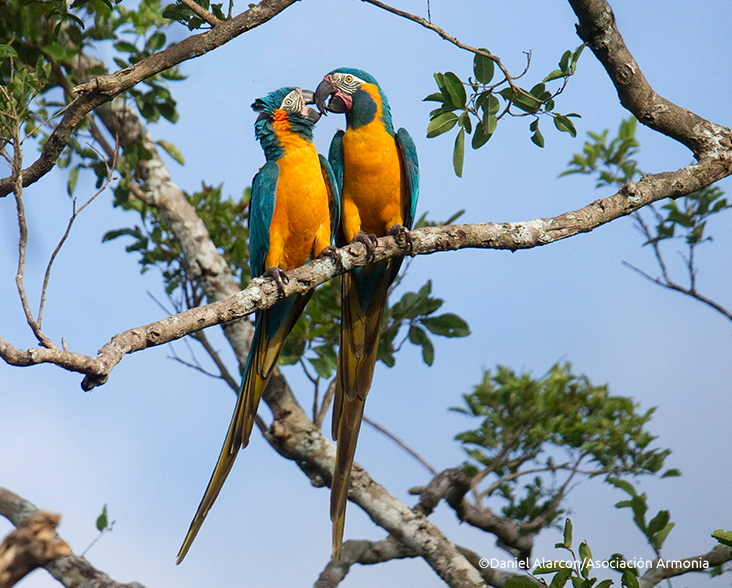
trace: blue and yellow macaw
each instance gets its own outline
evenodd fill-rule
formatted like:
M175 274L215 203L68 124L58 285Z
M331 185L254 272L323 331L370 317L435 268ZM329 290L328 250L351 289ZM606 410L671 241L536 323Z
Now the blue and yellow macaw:
M315 101L321 111L346 113L347 131L338 131L330 144L329 158L341 195L341 225L336 237L337 246L342 246L356 239L373 248L372 239L412 228L419 191L419 174L416 150L413 140L405 129L394 130L387 98L377 81L365 71L349 68L339 68L326 75L316 90ZM366 398L370 388L377 354L383 314L389 288L398 273L402 259L397 258L362 267L342 276L342 319L332 434L337 443L337 454L331 494L331 519L333 523L333 552L335 561L339 560L343 536L349 479Z
M317 153L312 141L313 129L321 114L305 105L313 102L313 92L287 86L253 102L252 108L260 113L255 124L255 135L262 145L267 161L253 179L250 209L250 261L252 277L269 276L281 283L287 279L282 272L298 267L324 252L334 254L332 243L339 216L338 188L331 167L325 157ZM287 337L310 297L313 291L304 295L296 295L280 300L268 309L257 313L254 334L241 387L226 438L213 474L177 558L177 564L183 560L231 470L239 448L247 446L261 396L273 372Z

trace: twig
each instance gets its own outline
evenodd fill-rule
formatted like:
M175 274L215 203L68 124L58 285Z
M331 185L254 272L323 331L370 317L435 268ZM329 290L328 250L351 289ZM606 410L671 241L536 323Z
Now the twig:
M436 476L439 473L423 458L419 454L403 441L395 435L371 419L364 415L362 420L367 423L390 439L412 456L431 473Z
M214 27L219 25L223 22L220 20L202 6L192 0L178 0L183 4L189 8L192 11L200 18Z
M40 329L50 275L53 263L69 235L73 224L79 214L106 189L113 179L113 175L116 165L119 145L118 144L115 148L110 166L106 160L104 161L107 171L106 180L99 190L95 193L77 210L76 207L76 198L73 199L72 206L72 214L70 218L65 231L61 239L50 257L45 273L41 293L41 297L37 322Z

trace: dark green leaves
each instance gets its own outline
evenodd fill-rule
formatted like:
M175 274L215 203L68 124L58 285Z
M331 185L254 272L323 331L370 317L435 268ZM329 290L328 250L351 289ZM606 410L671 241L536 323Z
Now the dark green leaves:
M461 178L464 167L466 135L473 135L471 142L472 149L480 149L490 140L497 128L499 120L508 115L513 117L530 116L534 118L531 125L531 142L543 148L546 140L538 128L539 115L548 115L553 117L555 128L576 137L576 129L569 117L578 115L574 114L564 115L554 112L556 96L563 90L564 86L553 92L546 89L546 82L563 77L565 84L568 76L574 73L582 47L572 52L567 51L560 62L559 74L555 76L550 75L542 82L528 90L515 84L518 78L509 78L505 74L494 82L497 61L481 54L474 54L472 74L465 83L455 72L435 73L434 78L439 91L428 95L424 100L439 103L439 107L431 111L427 132L427 138L433 138L451 131L455 126L459 127L455 140L452 159L455 174ZM481 49L486 54L491 53L486 49Z
M452 112L445 112L432 119L429 124L427 130L427 138L433 138L442 134L452 129L458 121L458 115Z
M493 60L482 55L476 54L474 58L473 71L474 71L475 79L481 84L489 84L494 76L495 65ZM485 48L480 50L489 53Z
M719 529L712 532L712 537L724 545L729 546L727 547L732 547L732 531L724 531L723 529Z
M99 516L96 521L96 526L97 530L101 532L108 528L109 523L108 522L108 518L107 503L103 507L102 513Z
M429 334L451 338L468 336L470 332L468 325L463 319L452 313L437 315L436 311L443 305L443 300L432 297L432 284L429 280L418 292L406 292L399 301L385 310L379 349L379 359L390 366L394 365L394 355L401 347L404 341L397 344L395 342L402 328L407 327L406 341L421 347L423 360L428 365L432 365L435 352ZM422 220L418 226L428 226Z

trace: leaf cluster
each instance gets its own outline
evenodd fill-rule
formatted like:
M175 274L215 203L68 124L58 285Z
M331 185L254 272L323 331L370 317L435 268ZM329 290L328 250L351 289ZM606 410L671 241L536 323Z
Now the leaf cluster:
M580 543L577 554L573 549L572 540L573 529L571 521L568 517L565 523L562 541L555 544L555 548L568 550L574 563L571 567L564 561L557 561L538 566L533 570L532 575L554 574L550 582L537 578L539 582L552 588L562 588L570 581L573 588L608 588L614 584L613 580L605 579L598 582L598 578L592 576L591 571L594 566L593 556L590 548L586 540ZM637 571L624 565L618 565L616 569L623 569L620 583L622 588L639 588ZM535 586L531 581L526 578L519 577L506 582L506 588L528 588L530 583ZM621 563L611 559L611 563Z
M456 435L470 459L464 466L468 473L490 483L479 497L499 496L507 503L503 510L506 516L526 522L540 520L548 526L561 512L559 505L568 481L577 474L612 477L659 473L670 450L650 448L654 438L645 428L655 409L639 414L638 407L630 398L610 395L607 386L594 386L586 376L573 374L569 363L554 365L546 376L536 379L530 373L518 374L505 366L498 366L494 374L486 370L483 381L469 394L463 396L466 406L451 409L480 421L477 427ZM520 479L531 474L537 474L520 488Z
M176 2L165 7L162 12L163 17L177 22L185 26L191 31L210 26L207 23L194 13L192 9L183 4ZM207 0L193 0L200 6L211 13L218 19L222 21L228 18L223 12L221 3L216 3L212 4ZM229 18L231 14L231 6L230 4Z
M544 138L539 129L539 115L546 115L552 118L557 130L576 136L576 130L570 118L580 116L575 113L564 115L554 111L556 96L563 91L569 77L575 73L577 62L585 45L580 45L576 50L565 52L559 62L559 69L553 71L540 82L527 91L513 82L521 77L512 78L503 72L498 81L494 81L497 59L489 57L490 53L487 49L480 49L481 53L476 53L473 62L473 74L464 82L455 72L435 73L434 77L439 91L429 95L423 100L436 102L441 105L430 113L430 122L427 129L427 138L434 138L458 127L453 153L453 167L457 176L462 176L466 135L473 135L471 145L473 149L478 149L485 145L495 132L499 120L506 116L532 116L532 121L529 126L532 142L540 147L544 147ZM562 79L564 84L552 92L547 89L546 83Z
M582 153L575 153L560 177L573 174L596 175L596 187L608 186L621 187L640 178L643 174L635 157L639 151L639 143L636 138L637 121L634 116L622 121L615 137L608 139L608 129L600 133L588 132L589 140L585 142ZM682 238L690 248L713 239L705 233L708 219L732 207L720 189L714 186L710 186L678 199L670 199L660 207L663 212L655 211L655 234L649 234L645 245L654 244L667 239Z

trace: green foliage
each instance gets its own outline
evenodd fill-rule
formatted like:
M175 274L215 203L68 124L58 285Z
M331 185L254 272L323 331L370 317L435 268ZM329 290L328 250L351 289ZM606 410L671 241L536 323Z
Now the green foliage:
M570 364L556 365L542 378L536 379L529 374L518 374L505 366L498 366L495 373L485 372L483 382L475 387L472 393L463 396L467 407L451 409L480 420L479 426L457 435L470 459L465 466L466 471L490 482L485 497L498 496L507 503L502 510L505 516L521 521L542 520L544 525L550 525L562 512L559 503L564 494L565 483L579 472L591 476L604 475L608 480L628 475L658 474L669 451L649 447L655 438L645 428L655 409L638 414L637 406L630 398L610 395L607 386L594 386L587 377L572 374ZM532 478L520 488L519 481L524 477ZM572 542L570 528L564 542ZM567 460L559 463L556 456L562 456Z
M60 111L72 97L68 90L94 76L107 73L99 64L91 65L84 71L79 71L79 56L89 46L110 43L114 51L113 58L119 67L124 68L164 48L167 43L165 30L171 23L160 15L160 0L142 0L132 9L125 8L118 0L77 0L72 3L56 0L44 2L30 2L26 0L10 0L0 3L0 85L9 89L21 117L22 133L35 136L42 146L51 132L43 124ZM176 104L166 83L184 77L174 68L151 77L128 93L147 122L155 122L162 117L172 122L177 120ZM98 188L105 180L108 174L103 155L88 146L89 121L84 121L74 131L58 162L60 168L69 168L68 192L73 194L80 171L89 168L96 174ZM8 138L6 115L0 121L3 138ZM129 160L125 168L128 173L135 167ZM7 99L0 106L3 113L7 113ZM139 161L139 154L131 159Z
M96 527L98 531L102 532L112 530L112 525L109 524L108 515L107 505L105 502L102 512L99 516L96 521Z
M732 548L732 531L725 531L722 529L718 529L712 533L712 537L714 538L722 544Z
M210 26L193 12L189 7L181 3L177 2L176 3L167 5L162 12L163 17L180 23L187 27L191 31ZM227 16L223 12L221 3L215 4L210 4L209 0L194 0L198 5L207 10L220 20L226 20Z
M566 170L559 175L581 174L597 176L596 187L612 186L619 187L640 178L643 174L635 157L639 150L639 144L635 136L637 121L633 116L621 122L617 136L608 141L608 130L598 133L588 132L590 140L585 142L582 153L574 154ZM732 207L720 189L714 186L710 186L680 198L667 200L661 207L662 212L656 212L655 234L651 235L645 245L653 244L663 240L678 238L683 240L690 248L713 239L705 233L710 218Z
M554 98L563 91L569 77L575 73L577 62L585 45L581 45L575 51L566 51L559 62L559 69L553 71L542 81L529 90L517 86L513 81L519 78L508 79L503 73L500 80L494 82L496 61L487 56L490 52L486 49L480 49L487 55L475 54L473 62L473 73L465 83L455 72L435 73L434 77L439 91L429 95L423 100L437 102L441 105L430 113L430 121L427 128L427 138L434 138L450 131L457 125L459 128L453 151L453 166L457 177L462 176L466 135L474 134L471 143L473 149L478 149L487 143L497 128L498 120L506 116L531 116L530 130L532 142L540 147L544 147L544 138L538 127L541 114L551 117L557 130L576 136L576 130L570 117L579 117L575 112L565 115L554 112ZM546 89L546 83L560 79L564 82L552 92Z
M583 541L578 548L579 556L572 547L572 524L570 519L566 519L564 530L564 541L556 544L555 548L567 550L572 555L572 560L562 560L551 562L537 567L532 571L533 576L553 573L554 575L549 582L542 578L536 580L552 588L563 588L570 581L573 588L607 588L615 583L610 579L605 579L598 582L598 578L590 576L595 563L589 545ZM622 571L620 586L631 588L638 588L638 574L636 570L628 567L625 561L611 558L609 567L618 571Z
M659 511L650 521L646 522L646 514L648 509L646 493L639 494L631 483L625 480L609 479L611 483L628 494L631 498L616 503L616 508L630 508L633 513L633 521L646 538L656 554L660 557L660 551L668 535L673 528L675 524L670 521L670 513L666 510ZM669 470L665 475L680 475L677 470ZM622 555L615 553L614 559L623 560Z

